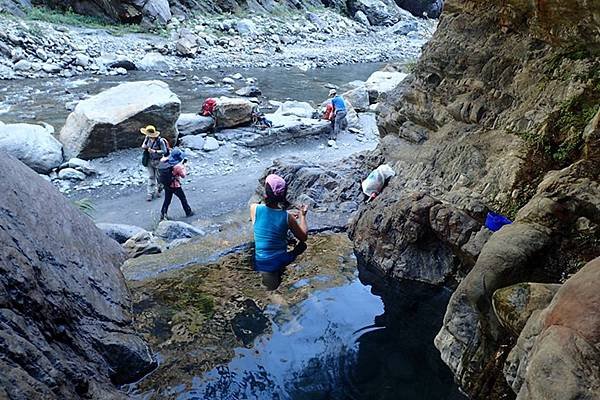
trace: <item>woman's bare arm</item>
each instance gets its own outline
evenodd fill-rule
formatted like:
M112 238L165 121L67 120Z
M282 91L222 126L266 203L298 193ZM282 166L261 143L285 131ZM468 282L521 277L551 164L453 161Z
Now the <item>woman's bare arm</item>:
M258 205L259 204L251 204L250 209L250 215L252 224L254 225L255 221L256 209Z
M298 213L288 213L288 221L289 227L293 234L298 240L302 242L306 242L308 235L308 228L306 219L306 215L308 208L307 206L303 205Z

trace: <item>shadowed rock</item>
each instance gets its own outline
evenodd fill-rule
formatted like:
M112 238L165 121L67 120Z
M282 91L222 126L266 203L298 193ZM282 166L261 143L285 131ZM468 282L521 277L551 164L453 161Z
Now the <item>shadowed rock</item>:
M3 198L0 210L0 334L0 396L15 399L72 399L87 398L100 399L125 397L112 385L135 381L155 366L147 346L131 329L130 295L119 267L124 260L124 253L118 244L103 234L89 218L74 208L55 188L10 155L4 155L0 160L0 167L5 174L0 183Z

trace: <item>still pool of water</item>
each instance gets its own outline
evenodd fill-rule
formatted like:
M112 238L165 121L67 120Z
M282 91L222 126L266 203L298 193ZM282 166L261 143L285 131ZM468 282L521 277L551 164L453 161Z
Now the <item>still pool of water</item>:
M192 380L192 389L186 391L182 385L172 393L179 400L205 399L308 400L454 400L465 399L458 391L449 371L441 361L433 343L433 337L439 328L449 294L447 290L412 282L403 284L401 288L387 291L380 297L372 294L370 289L357 279L348 284L314 292L308 299L291 307L271 306L266 309L272 324L272 333L257 337L252 348L238 348L232 361Z

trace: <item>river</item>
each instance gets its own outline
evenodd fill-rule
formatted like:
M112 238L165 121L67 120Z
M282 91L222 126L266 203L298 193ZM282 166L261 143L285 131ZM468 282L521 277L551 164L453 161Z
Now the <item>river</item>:
M124 82L157 79L165 81L181 100L183 113L194 113L199 111L205 98L233 94L228 88L220 84L221 79L229 75L239 72L246 78L255 78L264 98L277 101L294 100L310 102L315 105L327 98L328 85L344 87L352 80L365 80L375 71L382 67L382 63L344 65L328 68L312 69L305 71L292 67L288 68L279 67L265 68L206 70L182 70L173 75L165 76L157 72L131 71L127 76L109 76L101 75L81 76L73 78L55 78L44 80L27 79L23 80L4 81L0 91L0 120L5 123L27 123L44 122L50 124L59 132L69 113L66 104L73 108L78 100L97 93ZM216 85L204 85L196 79L208 76L220 82ZM239 81L235 84L236 89L245 86L244 81Z

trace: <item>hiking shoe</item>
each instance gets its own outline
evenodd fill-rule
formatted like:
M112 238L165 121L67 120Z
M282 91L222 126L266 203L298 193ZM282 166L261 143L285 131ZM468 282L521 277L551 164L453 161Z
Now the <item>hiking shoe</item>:
M186 217L190 217L196 214L195 213L195 212L191 210L188 212L186 212Z
M146 198L146 202L147 201L149 202L153 200L153 195L151 194L147 194Z

